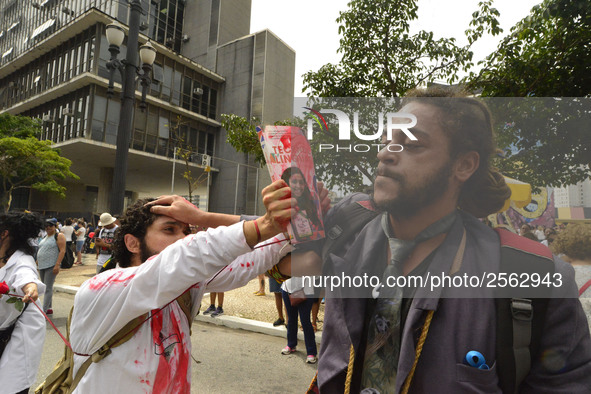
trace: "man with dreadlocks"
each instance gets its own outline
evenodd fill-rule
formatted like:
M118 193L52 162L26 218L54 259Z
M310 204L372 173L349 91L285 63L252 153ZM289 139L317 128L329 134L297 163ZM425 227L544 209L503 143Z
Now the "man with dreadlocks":
M204 292L226 291L245 285L250 280L275 265L288 251L287 241L283 233L291 217L291 193L285 182L280 180L263 189L263 198L267 211L265 215L255 220L237 223L238 216L202 212L179 196L162 197L157 200L140 200L127 209L114 243L113 252L119 268L106 271L85 282L76 295L71 326L71 344L75 355L73 375L78 381L73 393L176 393L189 393L191 377L191 350L190 329L192 320L198 312ZM130 329L131 338L107 351L99 351L104 344L131 321L141 316L137 325ZM190 234L188 224L209 227L207 231ZM81 378L76 377L91 354L92 361Z
M591 341L581 306L577 298L572 269L539 244L505 232L497 234L478 219L498 211L511 193L502 176L490 166L489 159L494 152L491 116L487 107L479 100L431 90L406 99L400 113L415 115L417 124L408 131L395 130L390 138L383 138L372 197L358 194L345 198L329 212L325 227L329 238L344 237L340 247L329 253L319 248L292 256L292 273L304 259L325 257L324 272L327 277L371 277L380 280L358 290L342 286L326 292L326 309L317 380L310 388L310 392L333 393L508 393L587 393L591 392ZM500 272L503 237L516 245L513 250L520 260L532 259L555 274L544 312L538 309L536 300L517 300L513 323L531 329L519 351L525 351L532 341L536 349L521 359L501 356L497 342L511 333L511 315L509 309L496 313L502 299L482 290L416 286L398 287L393 279L409 277L425 278L429 275L464 277ZM354 233L343 237L360 207L373 213ZM522 380L512 383L499 371L508 363L516 364L511 372ZM508 313L509 327L498 327L497 322ZM523 340L523 336L517 336L514 345Z

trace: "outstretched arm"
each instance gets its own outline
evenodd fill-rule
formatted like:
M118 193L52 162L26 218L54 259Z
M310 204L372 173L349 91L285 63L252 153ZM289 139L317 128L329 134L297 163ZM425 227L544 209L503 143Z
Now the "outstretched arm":
M295 205L291 197L291 190L283 180L279 180L264 188L262 192L263 201L267 210L265 215L254 220L245 222L243 228L246 241L251 247L284 231L289 223L292 213L292 205ZM147 204L152 206L150 212L160 215L165 215L185 223L208 227L237 223L240 216L205 212L199 209L180 196L165 196Z
M215 228L219 226L228 226L240 222L240 215L235 215L227 214L203 211L182 197L177 195L165 195L159 197L154 201L148 203L147 206L153 206L151 212L156 214L174 217L186 214L182 221L189 224L207 228Z

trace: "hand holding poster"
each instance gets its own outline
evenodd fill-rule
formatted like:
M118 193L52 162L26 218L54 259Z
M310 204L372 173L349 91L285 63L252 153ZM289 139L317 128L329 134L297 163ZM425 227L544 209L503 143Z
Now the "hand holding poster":
M324 238L324 231L322 217L317 189L315 172L311 149L306 138L299 128L288 126L266 126L264 130L257 128L259 138L265 157L272 181L282 179L291 187L292 195L297 201L296 211L288 230L293 243L297 243Z

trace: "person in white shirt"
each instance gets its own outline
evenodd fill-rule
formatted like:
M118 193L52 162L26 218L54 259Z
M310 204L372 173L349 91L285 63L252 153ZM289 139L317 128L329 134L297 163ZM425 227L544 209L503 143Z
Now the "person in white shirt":
M100 273L103 266L111 257L112 253L112 247L115 237L115 233L118 227L116 223L116 219L108 213L102 213L98 225L102 227L95 240L95 246L98 250L97 257L97 261L96 274Z
M545 232L545 228L542 226L540 225L539 224L534 232L534 233L539 241L541 242L545 240L546 239Z
M82 265L82 249L85 242L86 228L85 222L82 220L78 220L77 225L78 223L78 228L76 231L76 247L77 259L75 263L77 265Z
M0 295L0 343L5 346L0 356L0 393L27 393L30 386L35 382L38 369L40 364L46 329L44 315L33 305L29 305L29 301L36 301L39 295L44 293L46 287L39 279L35 262L33 258L34 249L27 241L38 234L42 226L42 220L34 214L28 213L9 213L0 215L0 285L13 296L6 294Z
M198 312L203 295L207 292L227 291L244 285L261 273L273 267L290 249L287 237L283 233L291 217L291 191L283 181L277 181L263 190L263 197L267 210L265 215L253 221L238 222L239 216L203 212L179 196L163 197L146 205L146 200L140 200L130 207L122 219L113 248L114 257L119 267L97 275L83 284L75 297L70 336L74 357L74 378L83 363L129 322L146 313L150 314L129 340L112 350L107 359L91 363L73 393L105 393L105 382L117 382L109 387L109 392L132 393L189 393L191 376L191 349L190 330L192 319ZM192 306L189 321L176 298L189 291ZM187 223L210 228L206 231L190 234Z

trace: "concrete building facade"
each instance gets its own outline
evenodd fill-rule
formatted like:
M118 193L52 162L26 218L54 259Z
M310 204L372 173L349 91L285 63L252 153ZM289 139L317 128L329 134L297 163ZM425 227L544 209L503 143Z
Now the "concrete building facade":
M140 45L150 40L157 51L145 111L138 109L140 91L136 91L136 102L129 153L126 190L126 203L142 197L168 194L174 186L175 194L188 195L188 185L182 174L190 170L196 183L192 198L201 208L230 213L256 213L257 194L267 169L257 169L245 154L238 154L226 143L225 132L221 126L221 113L232 113L247 117L255 116L268 123L291 117L295 63L295 52L268 30L250 35L250 0L141 0L144 11L140 31ZM110 56L105 34L105 26L117 19L124 26L128 19L129 7L125 2L114 0L32 0L24 4L13 0L0 0L0 111L43 119L43 139L51 140L64 156L72 161L72 170L81 180L67 183L67 198L62 200L50 194L28 191L16 196L14 208L23 208L68 216L95 214L108 210L113 171L120 104L120 75L115 73L115 96L107 97L109 71L106 66ZM192 152L185 161L177 157L178 147ZM119 58L124 58L127 45L124 41Z
M576 184L558 188L554 188L555 204L557 208L578 207L591 208L591 179L587 179Z

